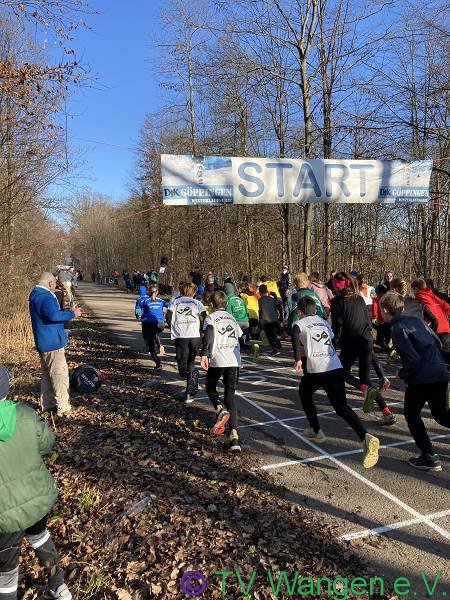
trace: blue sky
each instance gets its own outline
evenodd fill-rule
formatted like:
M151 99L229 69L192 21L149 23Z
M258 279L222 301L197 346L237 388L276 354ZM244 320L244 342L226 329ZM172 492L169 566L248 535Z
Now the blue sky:
M114 201L121 201L127 196L135 160L132 148L136 145L139 130L147 113L157 109L160 91L156 80L150 69L150 61L155 54L150 38L157 28L157 14L163 0L91 0L90 6L101 13L87 19L93 30L78 30L73 46L84 64L89 65L92 75L98 79L89 87L84 86L73 92L67 104L69 144L79 165L75 181L76 187L89 187L94 191L111 196ZM71 190L58 187L55 192L66 196Z

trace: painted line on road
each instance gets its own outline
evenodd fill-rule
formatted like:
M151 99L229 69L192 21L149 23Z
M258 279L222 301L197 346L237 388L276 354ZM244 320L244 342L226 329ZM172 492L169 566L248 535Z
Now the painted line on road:
M290 417L283 419L278 419L258 422L240 426L241 429L248 428L263 426L276 423L288 422L298 420L303 420L307 419L306 415L300 416ZM327 411L322 413L318 413L317 417L336 415L336 413L333 409L332 411ZM387 406L395 406L404 403L402 402L394 402L390 403L387 403ZM355 411L361 411L363 407L356 407L351 409ZM288 387L282 389L296 389L296 386ZM263 390L264 392L270 390ZM277 391L280 388L276 388Z
M374 482L368 479L344 463L328 453L313 442L299 433L294 429L285 423L280 423L281 426L289 431L293 436L302 441L320 454L325 456L332 462L359 481L385 497L402 508L412 516L418 518L423 518L423 523L441 535L445 539L450 540L450 532L435 524L427 517L423 515L397 497ZM240 394L236 394L246 402L258 409L272 419L276 419L276 415L260 406L255 402Z
M336 457L347 456L364 452L362 448L352 450L339 452L326 455L320 455L292 461L287 461L279 463L274 463L260 467L257 469L266 470L270 470L284 467L309 463L327 459L330 457ZM380 445L380 449L403 446L415 443L413 439L406 440ZM432 441L440 439L450 438L450 434L444 434L431 437L430 440Z
M371 529L367 529L352 533L345 534L338 537L339 540L344 541L348 541L372 536L376 536L384 533L418 524L425 523L428 521L444 518L450 515L450 509L449 509L431 514L425 516L397 522Z

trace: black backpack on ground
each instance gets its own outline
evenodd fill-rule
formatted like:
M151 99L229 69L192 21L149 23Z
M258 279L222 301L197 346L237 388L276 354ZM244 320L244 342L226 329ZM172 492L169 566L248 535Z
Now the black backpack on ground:
M71 387L82 394L93 393L98 390L102 383L102 377L100 371L94 366L87 363L84 363L75 368L70 378Z

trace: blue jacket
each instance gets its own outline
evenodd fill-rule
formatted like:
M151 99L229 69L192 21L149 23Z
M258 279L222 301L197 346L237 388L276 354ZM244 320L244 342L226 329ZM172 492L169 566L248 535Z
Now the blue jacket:
M394 346L401 358L403 367L399 372L399 377L407 383L416 384L422 384L448 381L448 370L441 353L441 342L434 332L419 318L402 314L395 315L391 322L392 339Z
M29 297L29 307L34 338L36 347L39 352L47 352L64 348L67 344L67 337L64 327L64 322L71 320L75 315L73 311L62 311L56 298L50 290L40 286L36 286L32 291Z
M169 307L169 303L158 297L153 301L151 299L148 295L145 286L140 287L141 296L137 299L135 307L135 316L143 322L156 323L164 323L165 319L163 309Z

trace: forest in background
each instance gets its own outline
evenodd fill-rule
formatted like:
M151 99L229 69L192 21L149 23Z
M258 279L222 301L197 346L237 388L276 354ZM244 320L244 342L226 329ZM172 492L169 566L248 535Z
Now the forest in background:
M156 268L162 255L169 258L168 276L174 284L195 266L221 274L243 272L276 276L284 262L292 269L318 270L324 275L336 267L363 271L375 282L387 267L408 278L419 274L434 277L441 288L450 283L449 171L449 137L448 32L444 26L448 9L442 0L435 0L425 6L418 1L392 0L372 4L361 0L264 0L224 2L217 0L167 0L158 22L159 38L150 41L159 49L159 57L149 68L160 84L163 108L148 115L138 136L135 173L130 183L130 195L119 204L88 189L75 192L70 199L48 198L49 184L73 177L74 167L64 127L60 125L66 99L72 86L83 85L90 73L77 60L70 46L77 30L93 11L81 0L43 0L38 3L0 0L0 231L2 242L0 278L2 316L11 315L17 308L17 289L22 305L38 271L53 267L67 249L84 272ZM162 207L160 181L160 153L293 158L434 159L430 203L423 205L281 205L202 207ZM52 61L34 34L42 27L52 31L64 60ZM56 210L65 212L67 227L51 219Z
M175 282L194 266L220 273L278 274L282 263L288 263L292 269L317 270L324 274L339 268L362 270L375 281L387 267L409 278L419 274L434 277L440 285L448 286L450 278L449 161L450 152L448 118L450 106L444 2L424 4L405 0L368 3L361 0L240 0L230 3L211 0L169 0L160 16L159 60L151 67L166 101L161 111L148 115L140 133L131 197L118 207L86 190L74 201L72 218L74 237L72 247L74 258L87 272L129 269L146 270L157 267L161 256L169 257L171 283ZM205 155L322 158L434 159L430 204L413 206L287 204L271 206L169 207L161 206L160 153Z

